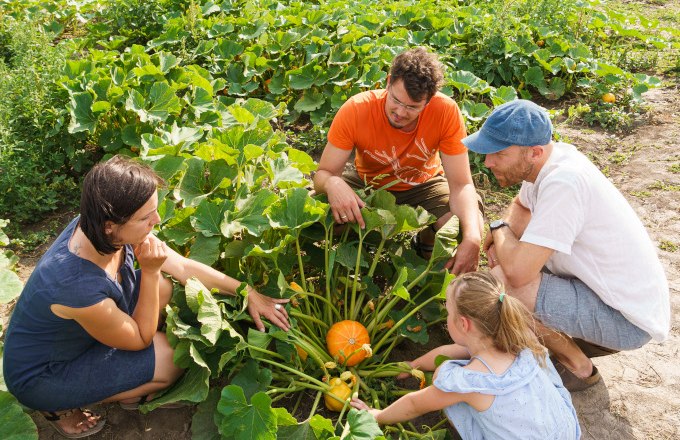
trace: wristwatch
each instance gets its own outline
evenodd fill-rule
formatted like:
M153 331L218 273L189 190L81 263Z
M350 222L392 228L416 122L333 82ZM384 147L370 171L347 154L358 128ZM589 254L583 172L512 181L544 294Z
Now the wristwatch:
M506 226L509 227L509 224L504 221L505 220L500 219L499 220L495 220L489 223L489 227L490 231L494 231L495 230Z

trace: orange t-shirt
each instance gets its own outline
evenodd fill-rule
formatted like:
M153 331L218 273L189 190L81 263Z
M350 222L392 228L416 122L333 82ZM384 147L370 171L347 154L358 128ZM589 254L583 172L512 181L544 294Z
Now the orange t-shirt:
M407 133L391 126L385 113L385 104L387 97L387 91L383 89L364 92L352 97L341 106L332 123L328 135L328 141L336 147L347 150L356 149L355 163L359 176L374 187L378 188L396 180L400 181L390 187L390 191L404 191L424 182L436 175L444 173L438 151L450 155L464 154L468 151L461 141L466 135L463 117L455 101L441 93L436 93L419 116L416 128ZM382 179L375 179L380 175L388 175Z

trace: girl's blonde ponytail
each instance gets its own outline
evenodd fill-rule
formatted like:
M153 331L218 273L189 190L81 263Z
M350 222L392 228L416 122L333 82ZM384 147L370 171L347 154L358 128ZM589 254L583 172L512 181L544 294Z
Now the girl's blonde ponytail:
M474 272L461 275L454 280L449 291L451 295L450 299L456 306L458 313L471 319L479 330L491 339L497 349L516 355L525 348L529 348L541 366L545 366L545 349L540 343L533 330L533 317L523 304L517 299L505 293L505 289L502 282L489 272Z

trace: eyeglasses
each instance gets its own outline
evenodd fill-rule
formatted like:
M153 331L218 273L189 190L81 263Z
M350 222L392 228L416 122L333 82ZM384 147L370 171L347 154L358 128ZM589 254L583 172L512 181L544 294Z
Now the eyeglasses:
M427 101L424 105L420 106L407 105L398 100L391 91L391 86L388 90L388 95L390 99L394 104L398 105L403 108L407 111L412 113L416 113L422 111L425 107L427 105Z

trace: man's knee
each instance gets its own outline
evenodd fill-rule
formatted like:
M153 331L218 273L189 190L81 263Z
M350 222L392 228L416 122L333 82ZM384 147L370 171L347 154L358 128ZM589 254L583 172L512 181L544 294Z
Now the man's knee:
M532 281L522 286L518 287L511 286L507 277L499 264L489 270L495 276L502 282L506 289L506 293L520 300L530 312L534 312L536 308L536 303L541 280L541 276L540 272Z

